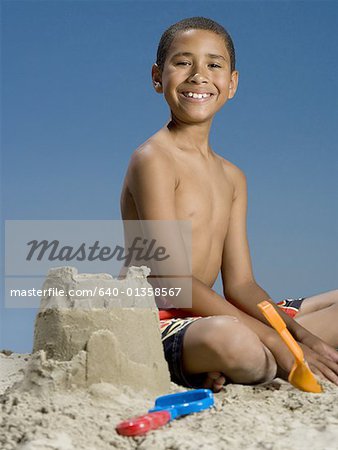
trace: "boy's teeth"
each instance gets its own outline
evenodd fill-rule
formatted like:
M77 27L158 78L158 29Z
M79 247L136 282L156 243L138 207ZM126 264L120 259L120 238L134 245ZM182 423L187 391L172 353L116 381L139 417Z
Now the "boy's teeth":
M186 96L191 97L196 99L200 99L209 97L211 95L206 93L201 94L189 92L185 94Z

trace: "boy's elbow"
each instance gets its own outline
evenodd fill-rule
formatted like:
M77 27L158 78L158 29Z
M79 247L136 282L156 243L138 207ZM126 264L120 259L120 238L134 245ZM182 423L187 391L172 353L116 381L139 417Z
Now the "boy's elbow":
M229 283L224 287L223 292L225 298L230 301L231 299L235 299L242 296L244 292L247 292L258 285L253 277L247 277L239 282L231 284Z

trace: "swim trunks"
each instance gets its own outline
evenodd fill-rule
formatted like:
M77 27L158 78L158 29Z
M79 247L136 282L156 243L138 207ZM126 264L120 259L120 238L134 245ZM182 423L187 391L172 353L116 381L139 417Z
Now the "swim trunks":
M199 316L192 317L186 312L178 310L159 310L160 322L160 328L165 357L169 367L169 371L171 376L171 380L177 384L190 388L202 388L206 377L206 373L194 375L186 374L183 369L182 364L182 356L184 335L188 328L193 322L202 318ZM287 313L291 317L295 317L304 299L303 297L296 299L285 299L276 304Z
M187 317L185 318L175 318L160 320L160 326L165 358L168 364L171 380L177 384L191 388L197 388L202 387L206 376L206 374L189 375L184 372L182 365L182 361L183 341L185 333L190 325L195 321L201 319L201 317Z
M301 305L305 298L301 297L297 299L286 299L279 302L277 304L283 311L291 317L294 318L299 311Z

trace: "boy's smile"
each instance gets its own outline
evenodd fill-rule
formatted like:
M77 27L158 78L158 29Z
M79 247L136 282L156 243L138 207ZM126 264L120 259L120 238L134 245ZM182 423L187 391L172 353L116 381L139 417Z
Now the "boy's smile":
M195 91L191 89L192 90L180 92L179 95L183 97L184 100L195 103L203 103L209 100L214 94L207 92L199 91Z
M157 92L163 92L172 114L175 119L186 123L198 123L210 121L214 115L236 91L238 74L230 71L230 58L222 37L211 31L191 29L180 33L173 41L169 49L165 62L162 73L155 64L153 68L153 79Z

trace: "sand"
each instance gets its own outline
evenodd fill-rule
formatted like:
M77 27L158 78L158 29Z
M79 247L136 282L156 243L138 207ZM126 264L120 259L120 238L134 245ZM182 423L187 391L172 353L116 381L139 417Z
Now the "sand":
M20 449L29 450L76 450L141 449L145 450L218 449L241 450L245 449L294 450L310 448L314 450L332 450L337 448L338 436L338 388L325 382L325 392L321 394L302 393L279 379L269 384L253 387L238 385L229 385L220 393L215 395L215 406L211 409L173 421L165 427L141 437L130 438L119 436L114 429L118 422L132 416L145 413L153 404L154 399L146 391L136 394L127 387L118 389L111 384L105 383L94 384L88 390L74 389L66 391L56 391L39 395L33 390L25 392L9 387L22 376L22 369L28 365L27 355L14 354L7 356L0 354L0 393L7 387L8 391L0 396L1 413L0 426L0 448L4 450ZM184 389L172 383L171 393Z
M137 305L135 299L130 299L127 308L121 306L120 299L88 298L71 298L66 295L50 295L43 298L35 329L34 351L31 355L0 352L0 450L90 450L125 449L162 450L230 449L298 450L310 448L314 450L332 450L338 448L338 387L324 382L324 392L320 394L303 393L282 380L259 386L227 385L215 398L215 406L208 410L177 419L160 429L139 437L129 438L118 435L114 429L120 421L145 413L152 407L157 394L184 391L182 387L170 383L161 345L157 312L153 298L143 299L147 304ZM103 274L78 274L72 267L51 271L44 286L64 288L103 285L116 285L117 281ZM130 286L147 286L147 268L133 268L125 282Z

